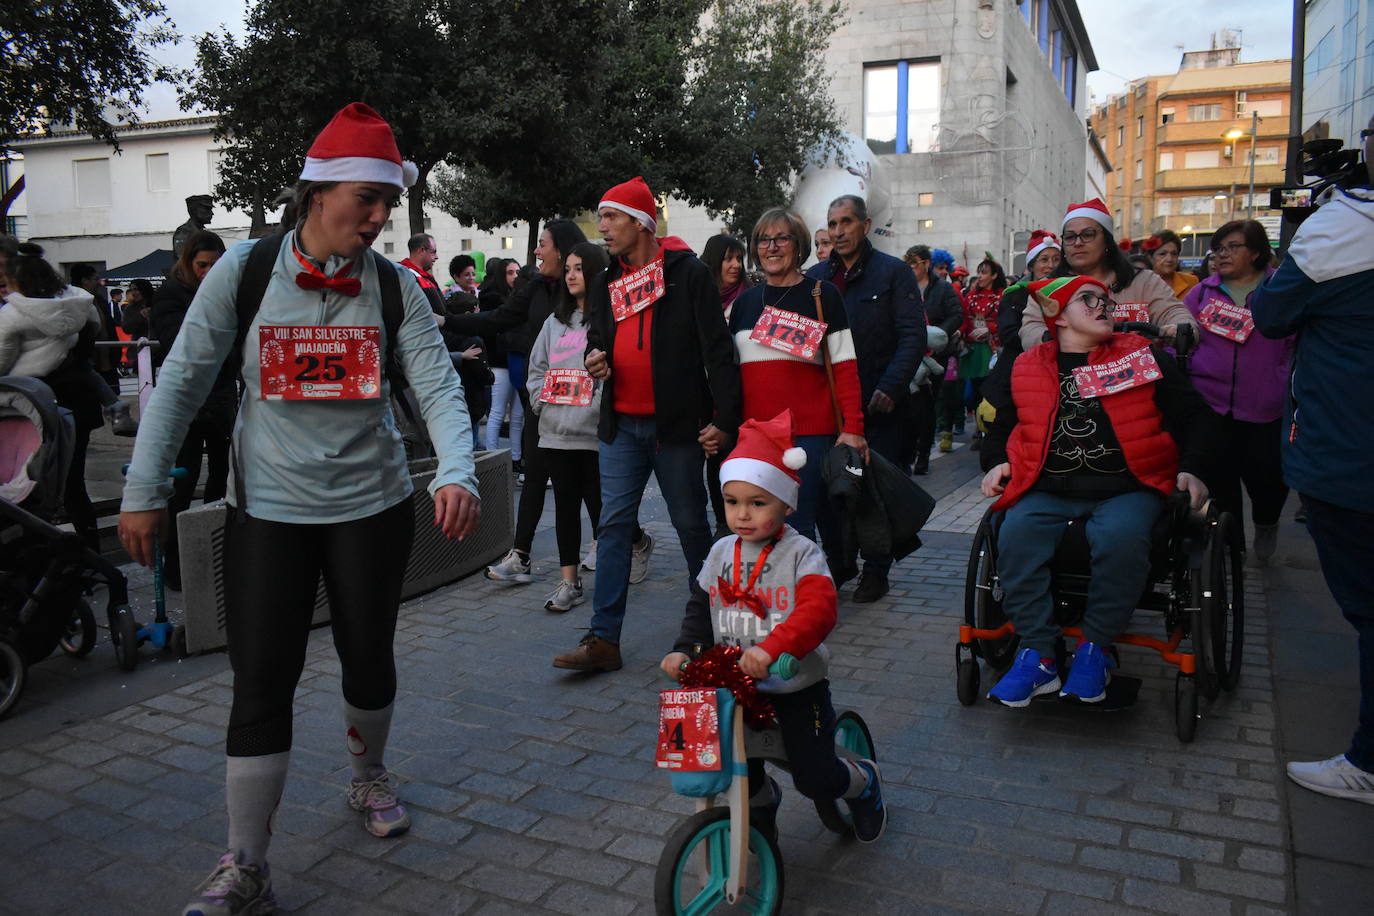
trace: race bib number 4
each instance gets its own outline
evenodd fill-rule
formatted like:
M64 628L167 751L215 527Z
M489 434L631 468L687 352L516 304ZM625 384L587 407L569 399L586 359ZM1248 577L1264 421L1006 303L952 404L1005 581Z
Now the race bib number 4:
M358 400L379 398L381 391L381 362L380 329L375 327L261 326L260 331L260 369L261 399L266 400Z
M661 255L640 269L628 274L609 284L609 290L614 317L616 322L622 321L644 310L664 295L665 285L663 259Z
M590 406L594 396L594 380L586 370L573 368L569 369L549 369L544 378L539 400L547 404L570 406Z
M1157 362L1149 348L1142 348L1122 357L1103 364L1076 367L1073 372L1080 396L1087 398L1099 398L1158 381L1162 376Z
M1249 308L1220 300L1212 300L1201 311L1198 316L1199 321L1208 331L1238 343L1244 343L1254 330L1254 322Z
M802 359L811 360L816 357L825 335L827 324L823 322L766 305L751 334L750 340Z
M1111 317L1114 322L1151 322L1152 318L1149 309L1149 303L1118 303L1113 306Z
M715 689L675 690L661 691L659 736L656 763L657 767L685 772L719 771L722 764L720 741L719 713Z

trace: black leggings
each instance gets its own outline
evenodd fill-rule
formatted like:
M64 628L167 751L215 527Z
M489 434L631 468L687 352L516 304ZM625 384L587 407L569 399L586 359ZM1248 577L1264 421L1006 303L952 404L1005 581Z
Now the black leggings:
M769 695L777 718L794 785L799 793L810 799L841 799L850 786L850 770L835 754L835 715L831 701L828 680L824 679L795 693ZM764 784L763 760L751 759L748 763L749 792L753 796Z
M263 756L291 749L293 698L304 664L319 578L322 574L330 603L333 638L341 666L343 698L356 709L375 710L389 706L396 693L396 673L392 646L404 572L409 557L415 521L410 498L372 517L331 524L291 524L261 520L232 509L226 527L227 638L234 683L226 749L229 756Z
M1282 420L1263 423L1240 421L1228 416L1219 418L1224 445L1210 482L1219 507L1232 513L1240 525L1244 522L1244 502L1241 489L1242 482L1250 497L1254 525L1277 525L1290 488L1283 481L1280 456L1282 429Z
M517 393L525 413L525 421L522 432L522 458L525 480L519 499L513 545L518 550L526 555L530 553L539 522L544 510L547 485L551 478L551 457L549 451L539 447L538 420L531 411L522 375Z
M601 496L599 472L599 452L590 450L548 449L543 451L548 460L553 485L556 517L556 536L561 566L574 566L579 563L581 546L581 507L585 503L594 535L599 525L601 510Z

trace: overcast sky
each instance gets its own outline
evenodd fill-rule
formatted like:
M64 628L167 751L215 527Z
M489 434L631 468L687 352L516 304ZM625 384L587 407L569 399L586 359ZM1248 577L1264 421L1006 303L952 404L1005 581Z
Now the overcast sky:
M1099 100L1119 90L1126 82L1140 77L1175 72L1182 51L1209 48L1212 33L1224 28L1241 29L1242 61L1256 61L1290 56L1292 0L1155 0L1148 4L1111 0L1077 0L1100 68L1088 77L1089 88ZM195 54L188 38L226 24L235 34L243 33L243 0L220 4L206 3L202 0L163 0L180 33L189 37L177 46L153 50L159 62L190 68ZM156 119L182 117L171 87L155 86L148 92L149 116Z

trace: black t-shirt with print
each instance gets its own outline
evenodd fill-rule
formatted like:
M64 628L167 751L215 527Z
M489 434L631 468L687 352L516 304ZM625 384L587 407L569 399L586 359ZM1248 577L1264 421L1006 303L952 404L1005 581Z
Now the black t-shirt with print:
M1057 358L1060 387L1059 406L1043 471L1033 489L1069 496L1088 498L1105 498L1138 489L1141 485L1129 471L1122 448L1101 399L1081 397L1072 371L1087 364L1089 353L1060 353Z

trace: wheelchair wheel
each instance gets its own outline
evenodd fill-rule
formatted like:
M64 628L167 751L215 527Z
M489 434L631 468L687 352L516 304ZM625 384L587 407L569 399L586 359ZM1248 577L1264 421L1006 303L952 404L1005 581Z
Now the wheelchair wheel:
M1198 719L1199 699L1197 679L1192 675L1187 675L1180 672L1176 677L1175 700L1175 716L1176 732L1179 740L1186 743L1192 742L1195 737Z
M655 879L655 909L658 916L680 916L716 912L738 912L764 916L781 914L784 891L784 867L779 849L765 834L754 827L750 828L748 845L751 856L748 869L748 882L741 890L741 899L731 906L726 899L726 886L729 876L730 812L728 807L713 807L692 816L668 838L659 861Z
M26 664L17 649L5 639L0 639L0 718L4 717L18 702L23 692L27 677Z
M1243 533L1230 513L1221 513L1213 530L1209 556L1205 562L1202 603L1205 625L1209 627L1211 648L1210 664L1220 686L1231 692L1238 684L1242 661L1244 638L1244 558Z
M971 651L961 645L956 647L956 672L957 694L960 704L967 706L974 705L978 699L980 686L980 673L979 664L976 658L972 656Z
M119 667L126 672L132 671L138 666L138 640L137 636L138 626L131 609L122 605L111 614L111 634Z
M80 658L90 653L96 644L97 636L97 627L94 615L86 601L78 600L71 619L66 626L59 640L59 644L64 653L71 657Z
M876 754L871 734L864 720L854 711L846 710L837 716L835 728L835 739L838 752L841 748L851 756L877 761ZM852 819L847 806L840 799L817 799L812 801L820 819L827 829L843 836L853 835Z
M983 629L996 629L1007 621L1002 602L1003 594L996 568L996 556L991 511L980 522L972 544L966 577L965 604L965 620L968 625ZM1018 637L1014 635L1000 640L978 640L978 654L996 671L1001 672L1009 668L1014 658Z

